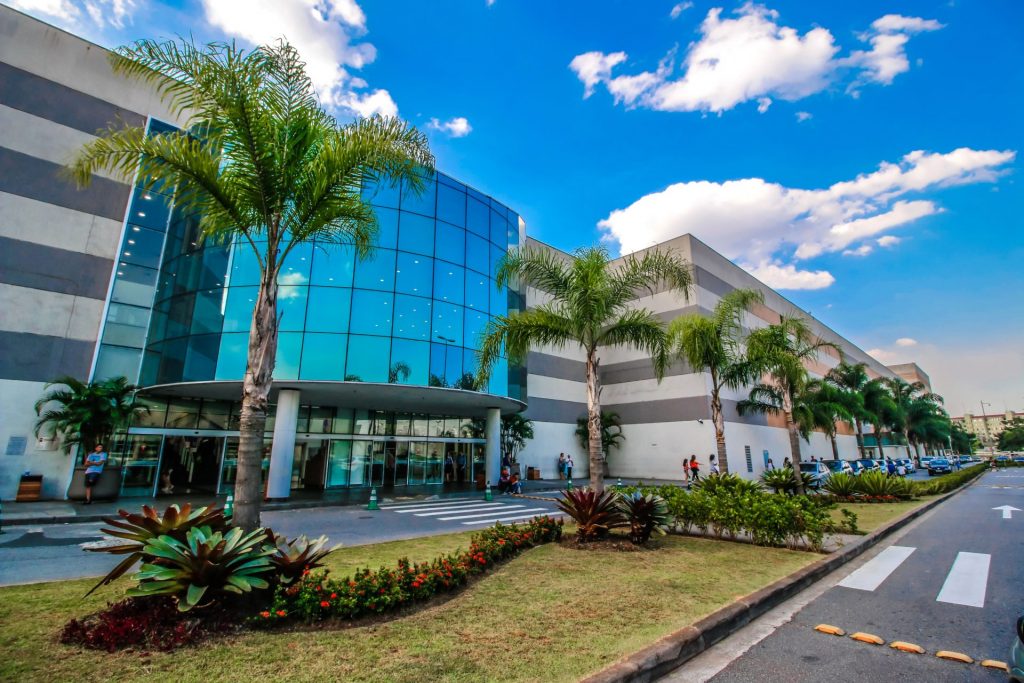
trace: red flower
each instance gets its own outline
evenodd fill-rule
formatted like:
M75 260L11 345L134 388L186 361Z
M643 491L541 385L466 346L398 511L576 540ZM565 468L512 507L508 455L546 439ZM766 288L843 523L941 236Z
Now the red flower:
M322 608L328 608L330 605L331 604L327 601L322 601L321 600L320 605Z
M331 599L336 599L337 597L337 593L333 593L333 591L330 596Z
M259 614L264 618L269 618L271 615L272 614L268 611L264 611Z
M276 614L280 617L284 617L287 614L285 610L277 610Z
M419 588L421 585L422 584L418 581L415 581L411 584L413 588Z

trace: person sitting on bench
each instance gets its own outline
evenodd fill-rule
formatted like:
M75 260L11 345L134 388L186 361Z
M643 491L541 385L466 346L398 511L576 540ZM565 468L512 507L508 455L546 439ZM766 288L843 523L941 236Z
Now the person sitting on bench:
M501 468L498 484L498 489L500 493L510 493L511 481L510 473L508 468Z
M518 472L511 475L509 480L508 493L518 495L522 493L522 486Z

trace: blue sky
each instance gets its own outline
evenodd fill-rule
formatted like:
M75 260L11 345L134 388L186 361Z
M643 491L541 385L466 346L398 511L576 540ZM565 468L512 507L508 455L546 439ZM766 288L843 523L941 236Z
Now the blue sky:
M428 2L368 0L1 0L109 47L137 38L192 34L199 40L232 38L254 44L284 34L303 52L324 99L342 118L377 112L396 113L429 131L439 168L511 205L523 215L532 236L566 250L603 241L613 252L628 251L690 231L884 362L919 361L955 415L989 401L996 410L1024 408L1024 246L1019 152L1024 146L1024 6L1016 0L909 2L810 3L780 0L763 4L693 2L548 2L515 0Z

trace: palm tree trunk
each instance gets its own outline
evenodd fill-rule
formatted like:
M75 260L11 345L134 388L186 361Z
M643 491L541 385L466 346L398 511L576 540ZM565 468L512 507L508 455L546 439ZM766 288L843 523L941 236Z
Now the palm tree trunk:
M601 449L602 443L601 436L602 432L599 375L599 360L596 354L596 349L592 349L587 352L586 371L587 378L589 469L590 483L592 490L599 493L603 491L603 473Z
M865 458L864 440L863 431L863 423L861 419L857 418L855 420L857 432L857 441L858 453L860 458Z
M840 460L839 456L836 437L835 432L830 434L831 446L832 446L833 458L835 460Z
M713 423L715 431L717 454L720 470L723 475L728 474L729 470L726 449L726 444L724 432L724 418L718 389L713 387L711 398L711 410Z
M260 527L260 505L262 497L262 460L267 412L278 340L277 309L276 302L278 290L276 268L268 268L261 281L250 329L246 374L244 378L236 477L233 522L247 531Z
M791 450L791 459L793 464L794 476L795 490L798 495L802 495L804 492L803 480L801 475L800 462L800 435L792 414L791 401L787 401L784 412L789 438Z

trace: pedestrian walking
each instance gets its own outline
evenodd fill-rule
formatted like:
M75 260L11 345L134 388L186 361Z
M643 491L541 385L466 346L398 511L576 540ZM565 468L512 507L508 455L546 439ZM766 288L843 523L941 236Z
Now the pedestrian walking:
M690 467L691 483L698 482L700 479L699 464L695 455L692 455L689 463Z
M715 456L713 454L709 456L709 469L711 475L719 475L720 473L719 466L715 460Z
M900 478L905 477L907 473L905 465L901 461L897 467L897 473Z
M567 478L571 480L573 471L574 463L573 459L571 455L566 455L566 474Z
M92 503L92 495L93 489L100 478L109 455L105 452L103 444L97 444L93 452L89 454L86 460L85 483L85 493L86 497L84 504L88 505Z
M792 466L791 462L789 457L788 456L784 458L783 466L784 470L786 468L791 468Z
M887 474L890 476L895 476L897 472L897 469L895 464L891 458L887 458L886 466Z
M683 481L688 487L690 483L690 474L689 459L685 456L683 456L682 461Z
M770 457L769 457L766 464L766 470L774 470L775 468L773 461Z
M565 454L564 452L560 454L558 461L558 471L560 480L564 480L566 476L566 467L567 463Z

